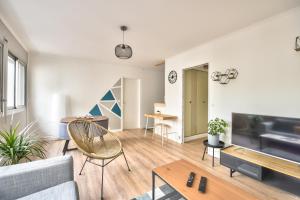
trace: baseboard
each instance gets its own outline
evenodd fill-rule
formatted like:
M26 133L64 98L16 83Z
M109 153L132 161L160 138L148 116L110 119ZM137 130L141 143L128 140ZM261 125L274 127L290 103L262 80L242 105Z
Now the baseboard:
M184 138L184 142L187 142L192 141L198 139L207 137L207 133L202 133L204 134L193 135L195 136L186 137Z

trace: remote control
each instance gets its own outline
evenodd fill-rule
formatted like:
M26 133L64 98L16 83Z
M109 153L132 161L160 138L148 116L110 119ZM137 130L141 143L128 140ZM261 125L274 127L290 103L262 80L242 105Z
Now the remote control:
M198 190L202 192L203 193L205 193L206 190L207 178L202 176L200 182Z
M187 187L192 187L196 174L193 172L191 172L188 178L187 184L186 182Z

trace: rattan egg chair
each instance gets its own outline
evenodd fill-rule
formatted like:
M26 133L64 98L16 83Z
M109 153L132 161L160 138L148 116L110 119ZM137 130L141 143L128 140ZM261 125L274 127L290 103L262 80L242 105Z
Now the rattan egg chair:
M129 172L130 168L129 166L120 140L114 135L106 129L96 123L89 120L78 119L73 121L68 124L68 132L70 137L77 146L78 148L86 157L79 174L80 176L87 161L88 162L101 167L102 168L101 187L101 199L103 199L103 185L104 167L121 155L123 155ZM91 161L95 159L102 160L102 165ZM109 160L106 163L105 160Z

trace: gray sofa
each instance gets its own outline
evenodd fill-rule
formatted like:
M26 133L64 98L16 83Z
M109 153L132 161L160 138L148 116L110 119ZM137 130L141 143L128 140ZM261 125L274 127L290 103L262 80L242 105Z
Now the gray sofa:
M79 198L78 189L75 181L74 183L73 166L73 158L70 156L61 156L59 157L42 160L35 161L27 163L19 164L10 166L0 167L0 200L10 200L14 199L25 200L78 200Z

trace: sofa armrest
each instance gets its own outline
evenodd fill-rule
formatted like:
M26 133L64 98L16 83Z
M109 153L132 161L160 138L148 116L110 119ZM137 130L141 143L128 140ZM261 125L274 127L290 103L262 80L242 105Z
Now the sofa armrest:
M70 156L62 156L53 158L14 165L10 166L0 167L0 199L7 200L14 199L34 193L45 189L65 182L74 180L73 169L73 158Z

